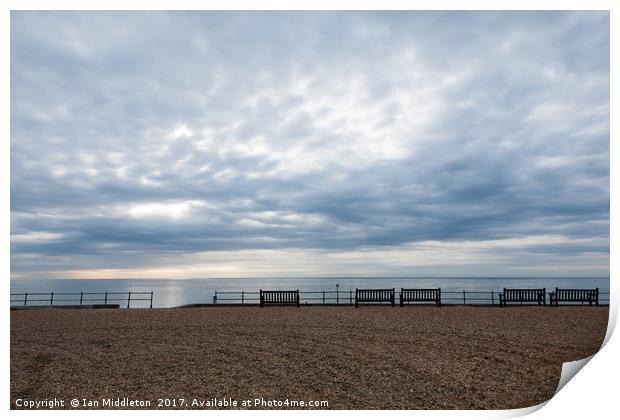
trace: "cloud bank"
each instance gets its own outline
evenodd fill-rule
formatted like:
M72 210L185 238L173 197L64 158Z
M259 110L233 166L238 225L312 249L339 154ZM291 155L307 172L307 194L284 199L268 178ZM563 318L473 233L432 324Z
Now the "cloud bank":
M605 12L11 12L11 269L13 278L74 277L176 277L306 275L609 275L609 14Z

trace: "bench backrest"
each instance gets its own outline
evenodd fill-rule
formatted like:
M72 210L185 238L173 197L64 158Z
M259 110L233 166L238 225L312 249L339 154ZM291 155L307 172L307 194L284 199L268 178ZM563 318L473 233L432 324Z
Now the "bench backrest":
M441 288L433 289L407 289L401 288L401 301L430 301L435 302L440 298L441 292Z
M394 302L394 297L395 289L394 288L390 289L356 289L356 293L355 297L357 302Z
M299 290L285 291L267 291L260 289L260 300L261 304L268 303L299 303Z
M504 288L504 297L505 301L509 301L536 302L541 299L545 299L545 288L541 289L508 289Z
M556 292L555 297L557 300L568 301L576 301L580 302L598 298L598 288L594 289L562 289L556 288Z

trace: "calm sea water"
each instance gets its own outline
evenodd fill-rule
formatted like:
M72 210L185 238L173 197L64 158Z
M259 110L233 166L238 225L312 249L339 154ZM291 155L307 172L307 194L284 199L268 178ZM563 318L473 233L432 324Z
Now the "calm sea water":
M201 303L213 303L213 297L218 291L219 302L234 302L222 299L240 299L240 294L227 294L222 292L246 292L245 297L250 299L257 296L247 292L257 292L261 289L300 289L302 301L313 298L320 301L322 294L307 292L335 292L337 283L341 301L347 301L349 291L358 288L442 288L442 292L490 292L479 296L487 299L491 291L499 292L505 287L540 288L545 287L549 291L556 287L567 288L599 288L602 294L601 301L607 303L609 298L609 278L561 278L471 277L400 277L376 278L239 278L217 279L161 280L150 279L102 280L75 279L69 280L11 280L11 293L33 293L116 292L153 292L153 307L172 307L186 304ZM132 307L148 306L148 302L132 302ZM443 297L453 297L456 301L459 297L457 293ZM335 298L335 294L328 293L327 297Z

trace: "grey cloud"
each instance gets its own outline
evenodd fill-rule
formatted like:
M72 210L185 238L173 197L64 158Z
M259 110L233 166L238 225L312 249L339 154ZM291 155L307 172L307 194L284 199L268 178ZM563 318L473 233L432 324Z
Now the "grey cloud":
M425 241L484 241L557 234L571 240L593 239L597 243L531 246L528 251L566 256L594 253L608 258L609 218L609 14L604 12L320 12L288 13L180 12L11 12L11 234L32 235L33 239L12 241L13 271L30 271L31 255L54 258L87 255L90 262L119 266L149 260L148 255L226 250L305 248L342 251L376 247L402 247ZM37 240L36 232L48 232L63 236ZM182 217L165 215L178 204ZM131 211L152 211L145 217L131 217Z

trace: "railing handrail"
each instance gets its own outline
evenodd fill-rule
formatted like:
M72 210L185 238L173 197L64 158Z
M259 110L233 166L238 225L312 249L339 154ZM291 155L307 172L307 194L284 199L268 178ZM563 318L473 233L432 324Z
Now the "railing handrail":
M149 307L153 308L153 292L142 291L134 292L106 291L108 292L16 292L10 293L12 306L28 306L28 302L42 307L41 302L48 302L50 307L55 303L67 304L72 303L82 305L86 303L91 304L97 302L106 304L110 302L127 302L128 309L132 301L150 301ZM486 291L478 290L442 290L442 300L447 303L480 304L486 302L495 304L501 291L491 290ZM300 301L305 302L331 304L336 303L353 304L355 292L352 288L320 291L311 290L305 291L299 289ZM215 291L213 298L213 303L222 302L233 302L250 303L259 302L259 291ZM599 291L598 295L604 304L609 302L610 291Z
M464 291L469 294L473 294L475 293L480 294L485 293L487 294L492 292L495 293L502 293L502 290L475 291L468 290L450 290L446 291L443 289L441 289L442 294L447 293L457 293L462 294ZM334 293L345 294L349 292L349 291L354 292L354 289L347 289L336 291L337 290L313 291L305 291L300 289L298 293L304 293L308 294L315 293ZM241 290L239 291L217 291L217 295L224 294L239 294L243 292L245 294L259 294L259 292L256 292ZM599 294L608 294L611 292L599 292ZM289 289L285 290L284 289L281 291L286 291ZM396 292L400 292L397 289ZM273 291L278 291L277 289Z
M54 302L59 303L61 302L79 304L80 307L86 302L103 302L105 306L109 302L127 302L127 308L130 308L131 301L150 301L149 309L153 307L153 292L140 291L138 292L130 291L124 292L110 291L102 292L52 292L18 292L10 293L10 296L21 296L24 298L16 299L10 298L10 303L20 303L20 306L28 307L28 303L37 302L49 302L49 306L54 306ZM29 299L30 296L47 296L50 298L40 299ZM73 299L63 299L62 296L73 296ZM99 298L87 298L94 295L102 296ZM113 297L121 295L124 297ZM83 296L87 296L86 300Z
M149 295L153 292L139 292L129 291L127 292L33 292L15 293L11 293L11 296L15 295L19 295L23 296L27 294L30 295L49 295L52 293L55 295L79 295L84 294L82 295L92 294L90 295L99 294L104 295L107 293L108 295L113 294L125 294L131 293L132 295L141 294L145 295ZM219 292L222 293L238 293L236 292Z
M487 302L493 305L499 301L499 295L503 290L447 290L441 289L442 300L450 303L475 304L481 304ZM343 289L318 291L312 290L305 291L300 289L299 292L301 302L321 302L325 304L339 303L352 304L355 293L354 289ZM240 291L215 291L213 298L214 305L218 302L237 302L246 303L259 301L258 297L254 298L247 295L257 295L260 293L242 290ZM599 296L609 295L609 292L599 292ZM603 297L603 301L608 300ZM395 292L399 293L398 288Z

